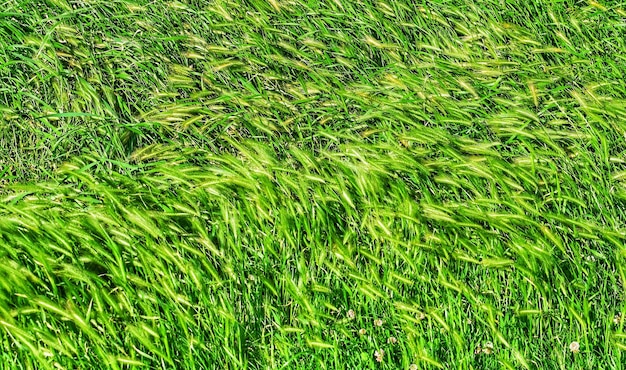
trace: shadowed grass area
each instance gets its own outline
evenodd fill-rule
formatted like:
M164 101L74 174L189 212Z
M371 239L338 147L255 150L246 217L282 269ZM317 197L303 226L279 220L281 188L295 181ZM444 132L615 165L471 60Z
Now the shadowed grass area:
M431 369L619 369L624 360L624 254L626 211L626 4L573 1L440 1L436 2L260 1L3 1L0 13L0 290L1 362L5 368L312 369Z

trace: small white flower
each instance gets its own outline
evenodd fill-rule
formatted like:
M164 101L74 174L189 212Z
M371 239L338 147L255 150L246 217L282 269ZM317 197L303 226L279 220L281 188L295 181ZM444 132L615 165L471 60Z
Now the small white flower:
M484 353L488 355L492 353L493 353L493 351L494 347L492 342L485 342L482 349L483 353Z
M418 368L417 364L412 364L409 366L409 370L418 370Z
M374 321L374 325L378 327L381 327L383 324L383 320L379 319L377 319Z
M570 351L575 354L580 352L580 344L578 343L580 342L574 341L570 343L569 348Z
M366 334L368 332L363 328L361 328L358 332L359 335L362 336Z
M349 319L354 319L356 315L354 310L350 309L347 313L348 320Z
M375 357L377 362L382 362L384 357L384 350L380 349L376 351L375 351L374 355Z
M393 337L389 337L387 341L388 344L395 344L397 343L397 339L396 338L392 336Z

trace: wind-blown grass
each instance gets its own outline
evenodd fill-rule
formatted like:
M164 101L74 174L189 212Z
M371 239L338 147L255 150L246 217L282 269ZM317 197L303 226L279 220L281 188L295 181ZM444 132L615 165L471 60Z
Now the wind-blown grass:
M615 3L532 1L351 2L243 1L130 2L5 0L0 13L0 249L0 291L1 361L5 368L243 368L562 369L621 368L626 341L624 330L624 243L626 239L626 87L626 6Z

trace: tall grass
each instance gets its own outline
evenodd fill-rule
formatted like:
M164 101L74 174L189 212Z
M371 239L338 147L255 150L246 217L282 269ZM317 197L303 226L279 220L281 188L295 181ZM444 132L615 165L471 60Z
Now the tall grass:
M4 368L43 369L155 368L172 369L250 368L449 369L621 369L626 340L623 321L626 182L626 58L626 7L616 2L546 1L477 1L407 2L199 1L169 2L73 0L4 0L0 17L0 290L1 362Z

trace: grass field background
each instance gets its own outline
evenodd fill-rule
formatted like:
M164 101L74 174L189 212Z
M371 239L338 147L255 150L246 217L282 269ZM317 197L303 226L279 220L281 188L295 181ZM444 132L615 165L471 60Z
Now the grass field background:
M626 208L626 3L615 1L484 0L480 1L252 1L0 0L0 364L6 369L269 369L621 369L625 362L624 303Z

